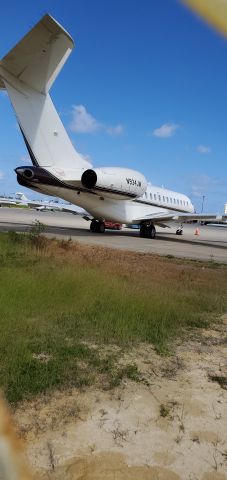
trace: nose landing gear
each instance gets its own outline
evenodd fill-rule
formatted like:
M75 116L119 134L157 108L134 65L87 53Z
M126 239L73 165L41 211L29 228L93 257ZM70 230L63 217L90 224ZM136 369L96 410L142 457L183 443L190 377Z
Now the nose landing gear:
M178 227L176 231L176 235L182 235L183 233L183 226L181 223L180 227Z
M101 221L93 220L92 219L90 226L90 231L94 233L104 233L105 231L105 223Z

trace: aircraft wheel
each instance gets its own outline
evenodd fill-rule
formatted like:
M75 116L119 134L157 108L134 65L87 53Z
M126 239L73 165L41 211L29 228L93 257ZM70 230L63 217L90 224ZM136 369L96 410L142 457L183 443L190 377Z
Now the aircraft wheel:
M99 226L98 229L99 233L104 233L105 231L105 226L104 222L98 222Z
M154 239L156 235L156 230L154 225L148 225L142 224L140 228L140 236L144 238L149 238Z
M155 225L149 225L151 226L147 227L148 231L148 237L152 239L154 239L156 235L156 230L154 226Z
M178 228L176 231L176 235L182 235L183 233L183 229L182 228Z
M90 226L90 231L94 233L95 232L97 231L97 222L94 220L92 220Z
M147 227L146 225L142 224L140 228L140 235L142 238L146 238L148 236Z
M105 231L105 226L104 222L93 220L92 221L90 225L90 231L94 233L104 233Z

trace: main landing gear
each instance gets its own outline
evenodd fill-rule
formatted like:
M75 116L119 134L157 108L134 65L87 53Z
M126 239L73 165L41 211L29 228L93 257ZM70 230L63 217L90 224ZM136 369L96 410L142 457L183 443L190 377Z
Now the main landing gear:
M140 236L144 238L149 238L154 239L156 235L156 230L154 225L152 224L148 224L142 223L140 229Z
M104 222L96 220L92 220L90 226L90 231L96 233L104 233L105 231L105 226Z

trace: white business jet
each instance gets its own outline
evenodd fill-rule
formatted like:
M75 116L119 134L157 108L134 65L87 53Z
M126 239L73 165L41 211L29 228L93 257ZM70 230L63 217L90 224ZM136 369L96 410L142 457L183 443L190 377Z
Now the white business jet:
M22 205L27 206L31 208L36 208L37 211L56 211L67 212L75 214L84 214L84 215L88 212L86 212L82 209L74 205L65 203L61 203L55 200L56 201L36 201L28 199L25 194L18 191L15 195L15 200L18 205Z
M31 208L35 208L38 211L57 211L66 212L74 214L80 214L86 217L87 213L84 209L71 204L56 201L38 201L30 200L24 193L20 192L16 192L14 197L0 197L0 206L4 206L8 207L13 206L17 207L18 206L23 206Z
M14 206L16 205L16 201L15 201L12 199L6 196L2 197L0 197L0 207L4 206L8 207L9 206Z
M16 168L17 179L19 184L44 194L59 197L86 210L91 216L91 231L103 233L105 229L105 221L110 221L129 224L140 224L140 236L154 238L156 233L155 225L166 227L169 222L178 222L178 228L176 233L182 234L182 222L192 219L214 219L221 218L214 215L198 215L194 213L194 208L189 198L183 194L150 185L143 174L137 171L129 169L114 167L95 168L75 150L69 138L49 95L50 89L72 50L74 45L71 36L51 16L45 15L35 26L0 62L0 89L7 90L17 117L18 122L33 165Z

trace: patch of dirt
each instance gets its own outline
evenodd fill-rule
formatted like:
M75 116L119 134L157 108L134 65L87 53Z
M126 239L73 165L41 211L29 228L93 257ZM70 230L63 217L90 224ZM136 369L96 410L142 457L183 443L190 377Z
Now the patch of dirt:
M141 480L227 480L227 392L219 382L210 380L215 376L226 377L227 373L226 331L227 316L223 316L223 324L206 331L201 330L194 341L192 339L177 347L175 356L165 357L157 355L152 346L145 344L134 348L120 359L121 364L132 362L137 365L140 375L140 382L124 380L120 386L108 391L90 387L82 391L74 390L44 396L31 402L25 402L14 412L19 431L25 442L27 458L38 478L56 480Z
M50 474L48 478L58 480L64 478L64 480L137 480L141 479L146 480L179 480L180 477L169 469L162 467L144 465L146 466L129 466L127 465L123 455L118 453L103 453L82 459L75 459L66 466L59 468L57 471Z

